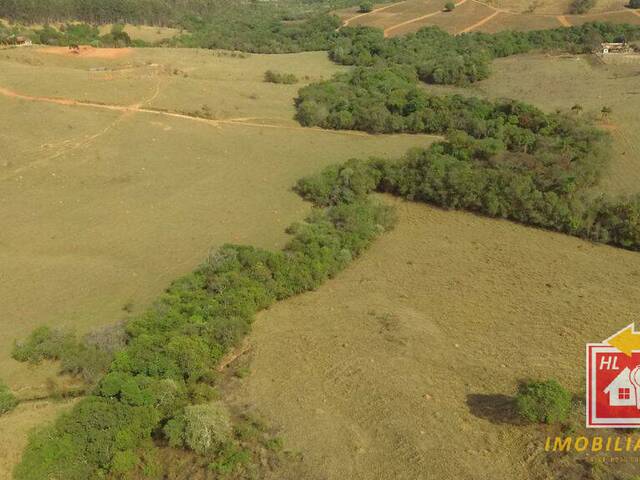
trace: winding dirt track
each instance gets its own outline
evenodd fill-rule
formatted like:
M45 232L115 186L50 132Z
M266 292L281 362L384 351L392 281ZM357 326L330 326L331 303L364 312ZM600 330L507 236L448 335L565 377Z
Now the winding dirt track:
M348 26L351 22L359 18L383 11L390 8L401 4L406 2L406 0L402 0L402 1L387 5L383 7L377 8L365 13L358 14L345 20L343 23L342 27Z
M561 15L556 17L558 21L559 21L561 25L567 27L571 27L572 25L565 16Z
M472 25L468 27L467 27L459 32L457 33L466 33L471 31L483 25L488 22L499 14L504 13L500 10L496 9L495 11L486 17Z
M327 133L340 135L363 136L368 136L367 133L352 131L330 130L313 127L304 127L292 125L271 124L258 122L261 119L257 117L245 117L221 119L212 119L193 116L186 114L142 107L142 103L134 104L130 106L107 104L52 97L36 96L19 93L0 86L0 95L11 98L28 101L49 103L67 106L82 107L122 112L123 113L140 113L170 117L207 124L218 127L224 125L234 125L261 128L290 129L288 130L314 130ZM151 99L143 103L145 103L157 96L157 92Z
M384 30L384 36L387 37L392 31L407 25L441 14L445 11L441 10L435 12L434 12L421 16L405 21L395 25L391 26ZM454 5L457 7L465 3L468 0L461 0Z

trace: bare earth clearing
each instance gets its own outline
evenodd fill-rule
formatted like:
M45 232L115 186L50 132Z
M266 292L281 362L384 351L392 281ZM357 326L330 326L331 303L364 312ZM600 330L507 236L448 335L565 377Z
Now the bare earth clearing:
M40 325L66 326L81 332L116 322L129 314L122 309L129 303L139 313L174 279L194 268L213 249L226 242L255 244L276 249L286 241L285 227L304 216L309 208L290 189L297 179L330 163L372 154L401 155L408 147L429 144L431 136L380 137L300 128L293 119L293 99L300 85L283 86L263 83L264 71L270 68L291 72L310 80L329 76L341 69L328 61L325 53L239 58L220 53L191 50L135 50L120 58L49 54L47 49L6 50L0 57L0 176L0 312L3 319L0 337L0 375L23 399L43 394L56 369L52 366L28 367L9 359L12 343ZM54 411L64 405L42 402L25 405L0 420L0 479L7 479L26 439L28 428L54 418ZM193 118L205 107L208 118Z
M600 340L637 318L637 301L640 296L640 254L590 244L577 239L459 212L446 212L423 205L393 201L399 206L400 220L395 230L379 239L366 254L341 275L314 292L281 303L260 315L253 330L251 372L236 393L237 403L254 405L282 428L288 447L300 449L307 464L330 479L472 479L477 480L570 478L547 466L543 454L543 428L512 425L502 411L506 396L513 396L518 379L555 377L578 395L583 387L585 341Z

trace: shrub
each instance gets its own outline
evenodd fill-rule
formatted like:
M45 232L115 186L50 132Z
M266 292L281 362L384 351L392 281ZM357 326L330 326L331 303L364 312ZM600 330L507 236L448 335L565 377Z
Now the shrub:
M61 372L76 376L88 383L95 383L107 370L110 365L115 351L123 347L125 341L123 335L122 326L112 329L105 329L87 335L82 341L78 341L75 335L71 332L45 327L35 329L26 340L15 344L12 355L15 360L37 364L45 360L61 361Z
M635 9L636 9L640 8L640 0L630 0L629 7Z
M212 403L190 406L185 409L185 443L187 447L198 453L203 454L221 445L230 439L232 434L231 420L229 413L224 405L220 402L212 402Z
M267 70L264 75L264 81L269 83L284 84L294 84L298 82L298 78L294 74L288 73L277 72L272 70Z
M595 6L595 0L573 0L569 8L569 13L574 14L582 14L586 13L590 10Z
M455 3L451 1L449 1L445 3L444 10L447 12L452 12L455 8Z
M37 364L46 359L51 360L58 360L67 355L69 351L75 349L75 337L72 333L43 326L36 329L30 335L24 342L16 343L11 356L17 361Z
M4 383L0 380L0 416L14 409L19 403L16 397Z
M359 10L357 10L361 13L368 13L372 11L373 10L373 6L371 2L362 2L359 7Z
M516 405L518 413L525 419L531 422L546 423L555 423L564 421L569 414L571 406L571 395L558 383L554 380L548 380L525 383L521 384L516 399Z
M350 203L363 198L372 191L376 189L380 179L380 172L368 163L352 159L340 165L330 166L318 174L302 178L295 187L297 192L305 199L311 201L316 205L325 206L335 205L344 202Z

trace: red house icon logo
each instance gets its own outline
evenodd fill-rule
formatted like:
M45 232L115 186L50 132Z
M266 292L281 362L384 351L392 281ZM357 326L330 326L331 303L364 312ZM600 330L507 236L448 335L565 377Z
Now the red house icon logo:
M640 333L636 333L632 324L600 343L587 344L587 356L586 360L587 372L586 425L591 428L629 428L640 427Z

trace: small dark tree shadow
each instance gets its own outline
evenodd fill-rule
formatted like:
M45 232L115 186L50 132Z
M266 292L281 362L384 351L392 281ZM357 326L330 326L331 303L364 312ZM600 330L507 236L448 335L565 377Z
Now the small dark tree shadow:
M471 413L475 416L489 421L495 424L523 425L523 423L516 411L515 404L515 398L506 395L498 394L469 394L466 401Z

